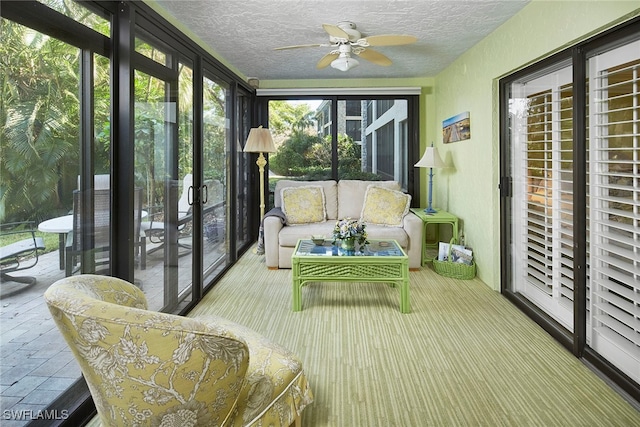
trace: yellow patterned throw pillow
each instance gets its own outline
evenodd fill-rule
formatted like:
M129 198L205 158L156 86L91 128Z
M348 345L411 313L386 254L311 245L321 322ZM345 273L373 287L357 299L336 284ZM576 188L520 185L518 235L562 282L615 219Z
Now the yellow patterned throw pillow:
M282 210L286 217L287 225L297 225L322 222L326 220L325 198L322 186L300 186L298 187L289 187L281 189Z
M388 226L402 226L404 216L408 213L410 206L411 196L400 191L390 189L373 184L368 186L365 195L364 203L361 215L361 220L367 223Z

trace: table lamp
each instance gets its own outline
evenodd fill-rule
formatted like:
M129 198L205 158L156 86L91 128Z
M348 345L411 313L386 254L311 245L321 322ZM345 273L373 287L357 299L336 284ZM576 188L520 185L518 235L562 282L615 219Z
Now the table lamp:
M246 144L244 148L244 152L255 153L260 153L256 162L259 168L260 184L260 221L264 216L265 205L264 196L264 168L267 163L263 153L268 153L277 152L269 129L261 127L257 128L252 128L249 133Z
M437 212L432 206L432 196L433 174L433 168L441 168L446 167L444 163L437 152L436 148L434 148L432 142L431 146L426 149L422 157L414 166L419 167L429 168L429 176L428 199L428 207L424 211L428 214L433 214Z

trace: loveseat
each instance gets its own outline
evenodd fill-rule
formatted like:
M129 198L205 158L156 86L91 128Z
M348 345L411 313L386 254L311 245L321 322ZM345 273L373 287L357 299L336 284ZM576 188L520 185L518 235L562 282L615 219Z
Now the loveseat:
M291 268L291 257L298 239L309 238L313 235L323 235L330 240L337 220L345 218L362 219L365 223L369 239L395 239L409 256L409 269L419 269L421 265L423 230L422 220L409 210L411 196L401 192L399 184L394 181L340 180L306 181L281 180L276 185L274 195L274 209L267 213L263 221L263 234L266 266L271 269Z

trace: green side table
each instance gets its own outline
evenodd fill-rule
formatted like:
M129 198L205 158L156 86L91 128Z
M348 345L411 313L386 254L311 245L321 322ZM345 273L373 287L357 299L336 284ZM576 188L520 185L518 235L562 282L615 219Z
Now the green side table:
M439 227L436 225L444 224L450 224L452 227L452 236L457 242L459 219L454 215L445 211L438 209L436 213L432 214L427 214L424 210L424 208L411 208L412 212L422 219L423 223L423 232L424 238L422 252L422 265L424 266L427 261L430 260L427 254L427 249L437 249L439 244ZM436 238L434 242L427 242L427 226L433 223L436 227Z

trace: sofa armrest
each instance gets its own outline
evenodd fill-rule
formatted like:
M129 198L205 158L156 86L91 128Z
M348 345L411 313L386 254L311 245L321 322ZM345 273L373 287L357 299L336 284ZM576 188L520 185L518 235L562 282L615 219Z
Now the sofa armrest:
M410 211L403 219L403 227L409 238L409 246L407 249L407 254L409 258L409 265L414 267L422 265L422 251L424 239L423 232L423 223L422 219Z
M269 268L278 268L279 264L279 232L284 226L280 218L273 216L266 216L263 221L264 240L265 260L266 266Z

